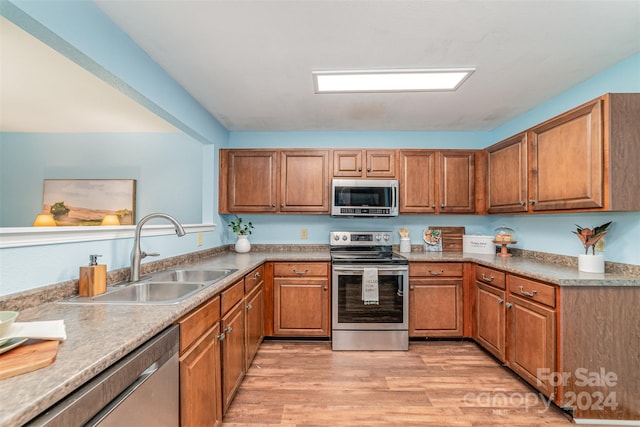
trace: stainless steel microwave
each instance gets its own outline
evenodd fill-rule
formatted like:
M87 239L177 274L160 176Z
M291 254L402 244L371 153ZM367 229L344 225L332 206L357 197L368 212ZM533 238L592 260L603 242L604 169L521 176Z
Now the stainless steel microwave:
M366 179L332 179L332 196L331 216L370 217L392 217L398 215L398 180Z

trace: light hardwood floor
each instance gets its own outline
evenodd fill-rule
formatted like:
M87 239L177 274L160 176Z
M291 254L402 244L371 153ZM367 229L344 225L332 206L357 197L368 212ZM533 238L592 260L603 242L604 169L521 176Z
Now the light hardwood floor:
M568 426L573 424L557 407L546 407L550 402L471 342L445 341L411 342L409 352L395 351L332 351L329 342L294 342L266 341L262 345L235 399L224 418L223 427L269 425L292 426Z

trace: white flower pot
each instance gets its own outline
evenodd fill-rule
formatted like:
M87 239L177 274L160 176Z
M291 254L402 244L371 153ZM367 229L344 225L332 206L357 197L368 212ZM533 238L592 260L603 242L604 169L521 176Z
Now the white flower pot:
M604 273L604 256L600 254L593 255L583 254L578 255L578 270L582 272L597 273Z
M239 235L241 234L237 235L238 239L235 244L235 251L238 253L246 253L250 251L251 247L250 243L248 239L248 235Z

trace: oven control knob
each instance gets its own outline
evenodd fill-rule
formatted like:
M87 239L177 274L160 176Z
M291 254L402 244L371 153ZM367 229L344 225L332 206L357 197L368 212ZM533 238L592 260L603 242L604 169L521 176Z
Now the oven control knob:
M340 236L336 234L336 236L335 234L333 238L335 241L339 241L340 237Z
M347 235L343 235L342 238L343 241L346 241L348 239Z
M384 233L383 238L385 241L389 241L390 237L390 235L389 234L385 234Z
M374 237L376 241L380 241L382 238L380 234L376 234Z

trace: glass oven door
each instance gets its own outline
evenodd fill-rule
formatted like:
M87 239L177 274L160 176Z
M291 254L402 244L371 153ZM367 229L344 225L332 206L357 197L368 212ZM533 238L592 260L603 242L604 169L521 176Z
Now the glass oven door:
M364 265L334 265L332 271L332 329L337 330L406 330L408 326L408 266L404 265L382 266L376 265L378 276L378 304L365 304L362 298L362 288Z

